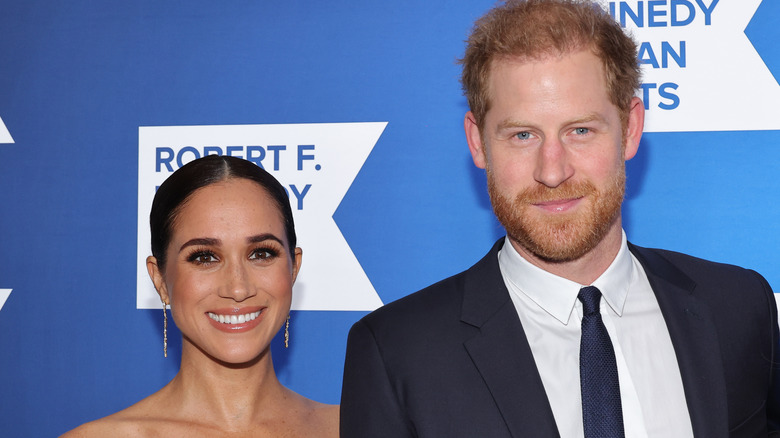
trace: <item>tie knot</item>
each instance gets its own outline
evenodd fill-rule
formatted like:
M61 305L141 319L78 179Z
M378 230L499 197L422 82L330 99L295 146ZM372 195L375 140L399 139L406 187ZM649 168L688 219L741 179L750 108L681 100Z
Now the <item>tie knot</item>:
M599 313L599 308L601 296L599 289L594 286L588 286L580 289L578 296L578 299L582 302L583 306L583 314L586 315L597 313Z

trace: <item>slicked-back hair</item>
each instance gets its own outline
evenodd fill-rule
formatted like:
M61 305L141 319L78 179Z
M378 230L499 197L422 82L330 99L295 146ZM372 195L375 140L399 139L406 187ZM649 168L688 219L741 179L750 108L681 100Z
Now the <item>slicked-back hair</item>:
M585 49L590 50L602 61L609 100L618 108L624 127L627 120L631 100L640 84L640 70L637 58L637 47L634 41L606 11L595 2L584 0L511 0L496 7L476 21L468 40L464 56L460 61L463 67L461 81L464 93L479 128L484 128L484 117L492 105L488 81L494 62L504 60L539 60L549 56L559 56Z
M255 164L246 160L229 156L208 155L190 162L175 171L158 189L153 200L150 217L152 255L156 258L162 272L166 263L166 253L175 223L182 208L196 191L212 184L234 178L245 179L255 182L267 192L274 201L283 221L290 254L293 254L297 243L292 212L288 196L283 186L269 173Z

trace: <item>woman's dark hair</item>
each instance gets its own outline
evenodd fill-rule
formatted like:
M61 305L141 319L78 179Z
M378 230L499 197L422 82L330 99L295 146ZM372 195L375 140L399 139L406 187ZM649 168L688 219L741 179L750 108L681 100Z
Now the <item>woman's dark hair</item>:
M166 259L166 251L171 239L173 225L182 207L196 190L232 178L239 178L254 181L264 189L276 203L283 220L290 253L293 254L296 243L296 237L292 212L287 193L281 184L265 170L253 163L236 157L209 155L188 163L180 168L164 181L155 194L150 215L151 240L152 254L156 259L160 269L164 270Z

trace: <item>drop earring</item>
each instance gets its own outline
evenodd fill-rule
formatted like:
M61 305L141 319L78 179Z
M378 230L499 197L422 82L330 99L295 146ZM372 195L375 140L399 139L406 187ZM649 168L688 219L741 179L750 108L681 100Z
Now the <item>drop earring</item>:
M288 314L285 325L284 340L284 344L285 348L289 348L289 329L290 315Z
M163 300L162 305L163 303L164 323L164 357L167 358L167 313L166 309L167 305Z

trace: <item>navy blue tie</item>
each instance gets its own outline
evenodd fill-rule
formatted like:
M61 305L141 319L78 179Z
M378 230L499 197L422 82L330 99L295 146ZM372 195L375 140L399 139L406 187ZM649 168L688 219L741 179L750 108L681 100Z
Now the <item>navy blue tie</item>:
M625 438L616 359L613 347L599 311L601 294L597 287L589 286L581 289L577 297L583 304L582 333L580 351L580 374L582 399L584 434L585 438Z

